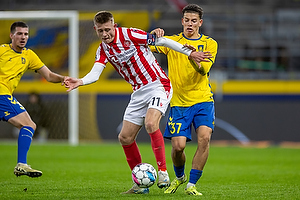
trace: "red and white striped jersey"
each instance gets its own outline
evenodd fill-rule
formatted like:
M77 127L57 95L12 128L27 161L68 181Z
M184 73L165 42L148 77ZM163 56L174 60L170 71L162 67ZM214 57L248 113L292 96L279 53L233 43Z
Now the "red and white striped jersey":
M166 74L163 70L159 65L153 54L148 47L148 42L153 39L153 35L149 34L146 32L138 29L130 28L117 27L115 30L115 36L114 41L108 44L102 42L99 46L96 53L96 61L105 65L110 62L115 69L127 82L131 84L134 91L147 84L155 81L159 79L165 87L170 89L170 82Z

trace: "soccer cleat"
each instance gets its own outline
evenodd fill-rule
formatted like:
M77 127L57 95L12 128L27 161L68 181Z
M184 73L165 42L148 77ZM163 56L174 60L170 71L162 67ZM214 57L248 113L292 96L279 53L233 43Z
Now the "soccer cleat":
M14 169L14 173L17 177L22 175L26 175L33 178L34 177L40 177L42 174L42 172L31 168L30 166L26 164L18 163L16 167Z
M198 192L195 186L190 186L190 187L185 189L185 193L189 195L193 195L200 196L203 194L199 192Z
M142 188L138 187L138 186L135 182L131 189L128 190L128 191L121 193L124 194L148 194L149 192L149 188Z
M160 188L168 187L170 185L170 181L169 176L167 171L160 171L162 170L158 171L158 181L157 186Z
M171 193L175 193L179 186L187 181L187 179L185 175L184 176L182 179L183 180L178 180L177 176L173 181L172 181L170 186L164 191L164 193L171 194Z

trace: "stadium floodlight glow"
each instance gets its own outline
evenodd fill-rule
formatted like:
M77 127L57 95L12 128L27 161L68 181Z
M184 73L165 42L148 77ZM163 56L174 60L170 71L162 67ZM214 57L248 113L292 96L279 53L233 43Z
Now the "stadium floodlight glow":
M79 60L78 62L79 52L79 28L78 11L0 11L0 19L67 19L69 26L69 48L69 76L74 77L78 77L78 68ZM68 138L69 144L73 145L77 145L79 142L79 124L78 120L79 116L79 100L78 89L69 92L68 100L69 102L68 105Z

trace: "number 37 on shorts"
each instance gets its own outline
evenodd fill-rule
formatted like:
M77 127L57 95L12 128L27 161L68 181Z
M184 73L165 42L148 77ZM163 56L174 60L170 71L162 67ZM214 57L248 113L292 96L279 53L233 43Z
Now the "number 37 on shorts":
M182 123L174 123L173 124L172 119L171 116L168 122L169 132L172 134L176 133L176 134L180 133L180 129L182 125Z

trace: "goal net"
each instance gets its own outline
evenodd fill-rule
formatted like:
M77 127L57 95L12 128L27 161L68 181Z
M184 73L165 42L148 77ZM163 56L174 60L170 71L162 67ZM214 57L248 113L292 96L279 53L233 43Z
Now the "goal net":
M1 28L0 35L0 44L10 43L9 32L10 34L10 25L15 21L25 21L29 26L29 39L26 47L32 49L51 70L57 73L74 77L78 77L79 39L79 23L77 11L0 11L0 24ZM53 139L67 139L71 145L78 145L79 138L86 139L99 139L95 125L91 125L95 113L90 108L90 103L93 102L92 96L83 95L80 98L77 89L67 94L66 89L57 84L48 83L29 69L24 75L14 95L22 104L26 104L29 99L29 93L34 92L40 95L43 105L43 109L41 113L31 113L39 117L36 121L39 128L37 131L37 137ZM9 123L1 123L1 129L0 138L10 138L14 131L13 128L4 127ZM82 132L86 127L95 133L88 135ZM82 114L82 120L78 117Z

